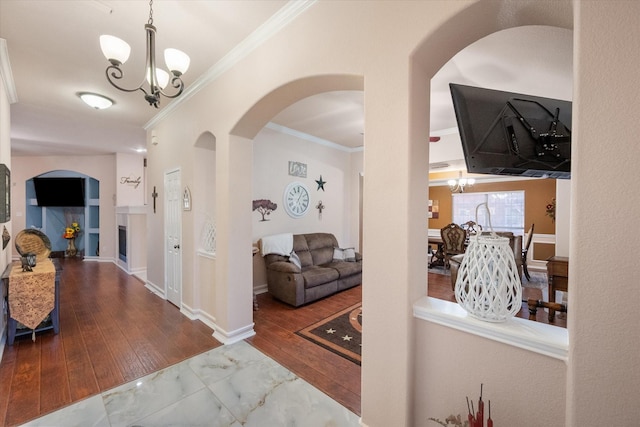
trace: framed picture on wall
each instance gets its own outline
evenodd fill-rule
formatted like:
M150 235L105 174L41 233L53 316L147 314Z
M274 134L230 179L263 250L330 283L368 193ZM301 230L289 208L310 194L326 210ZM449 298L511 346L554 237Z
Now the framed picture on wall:
M289 161L289 172L288 170L289 175L299 177L306 178L307 176L307 165L301 162Z
M429 200L428 213L428 218L431 219L438 219L439 217L439 204L438 200Z
M183 195L183 210L187 211L191 210L191 195L190 191L188 187L185 187L185 189Z
M10 208L11 210L11 200L10 189L11 185L10 180L10 171L8 167L4 164L0 164L0 192L3 196L3 200L0 204L0 223L5 223L10 221L11 215Z

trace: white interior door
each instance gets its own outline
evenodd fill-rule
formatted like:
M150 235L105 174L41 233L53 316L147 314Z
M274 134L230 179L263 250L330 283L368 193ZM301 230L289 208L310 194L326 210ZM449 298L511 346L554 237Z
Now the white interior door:
M181 307L181 279L182 275L181 238L181 211L182 211L181 177L180 170L177 170L166 173L164 186L165 200L165 238L166 262L165 266L166 272L166 299L178 307Z

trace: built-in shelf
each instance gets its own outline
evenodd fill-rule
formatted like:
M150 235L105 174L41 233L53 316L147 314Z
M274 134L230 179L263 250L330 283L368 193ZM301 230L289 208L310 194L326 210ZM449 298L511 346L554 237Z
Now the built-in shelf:
M100 219L99 200L99 181L93 178L70 171L55 171L40 175L50 177L85 177L85 195L86 205L83 212L79 214L81 225L82 233L75 243L79 252L84 254L84 258L95 258L99 256ZM60 207L44 207L38 206L33 179L28 179L26 183L26 228L36 228L46 234L52 245L52 252L64 252L67 246L67 242L62 236L66 226L65 211L72 208Z

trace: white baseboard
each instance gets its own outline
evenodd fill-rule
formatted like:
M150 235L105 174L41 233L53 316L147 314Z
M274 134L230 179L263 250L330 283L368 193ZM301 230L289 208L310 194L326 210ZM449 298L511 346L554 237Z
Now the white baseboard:
M268 291L268 286L265 282L265 284L256 286L254 286L253 290L254 294L258 294L267 293Z
M162 298L162 299L166 299L165 292L164 290L153 283L147 280L146 282L145 280L145 287L155 294Z
M213 337L220 342L226 345L229 345L243 340L251 337L255 335L254 326L253 321L251 324L233 331L228 332L216 325L214 329Z
M201 321L210 328L215 331L216 327L216 321L215 317L204 311L200 309L194 309L187 305L182 303L180 312L187 317L192 320L199 320Z

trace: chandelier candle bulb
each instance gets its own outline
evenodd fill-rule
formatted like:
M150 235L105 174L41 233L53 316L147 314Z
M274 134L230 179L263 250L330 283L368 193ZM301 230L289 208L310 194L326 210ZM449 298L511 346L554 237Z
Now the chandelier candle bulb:
M169 74L165 71L161 69L157 68L156 69L156 80L155 84L161 88L164 89L167 85L169 81ZM147 81L150 85L152 84L149 69L147 69L146 79Z
M121 39L110 35L100 35L100 44L103 55L114 65L122 65L127 61L130 55L131 49L130 45Z
M169 48L164 51L165 62L167 66L171 73L177 76L181 76L183 74L188 70L190 63L190 59L188 55L177 49Z

